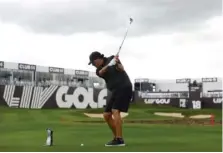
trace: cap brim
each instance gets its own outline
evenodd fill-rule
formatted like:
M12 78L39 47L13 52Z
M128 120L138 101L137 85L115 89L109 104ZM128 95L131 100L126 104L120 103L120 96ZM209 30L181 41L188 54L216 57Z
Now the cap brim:
M93 64L92 63L91 60L88 64L89 65Z

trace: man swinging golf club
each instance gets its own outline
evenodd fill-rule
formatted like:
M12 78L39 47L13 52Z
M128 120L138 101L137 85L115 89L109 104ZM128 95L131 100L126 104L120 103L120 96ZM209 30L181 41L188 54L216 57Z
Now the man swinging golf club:
M125 146L125 145L122 133L122 121L121 117L120 112L128 112L129 105L132 97L132 85L130 80L129 77L124 69L124 68L117 56L104 57L104 55L96 51L90 54L89 58L90 60L89 65L91 64L96 67L96 73L97 75L105 80L106 84L108 90L111 91L111 97L107 102L103 115L105 120L112 131L114 136L113 140L104 145L106 146ZM113 114L113 119L112 117Z

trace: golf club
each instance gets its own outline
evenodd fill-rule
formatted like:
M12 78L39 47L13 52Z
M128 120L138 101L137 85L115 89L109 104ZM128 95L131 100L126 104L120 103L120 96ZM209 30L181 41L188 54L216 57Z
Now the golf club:
M123 45L124 42L128 33L128 31L132 22L133 22L133 19L132 18L128 19L130 20L129 25L127 28L126 32L124 36L124 38L122 42L116 55L117 56L119 56L119 54Z

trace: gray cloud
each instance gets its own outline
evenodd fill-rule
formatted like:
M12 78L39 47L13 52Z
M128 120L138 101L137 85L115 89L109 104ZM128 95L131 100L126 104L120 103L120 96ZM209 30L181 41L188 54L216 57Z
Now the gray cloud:
M132 16L135 20L132 26L131 35L141 35L149 33L170 32L181 30L189 30L198 28L202 25L204 21L214 16L221 14L222 7L221 0L106 0L108 1L102 0L89 1L89 5L85 6L82 2L88 2L85 0L75 0L71 1L62 1L59 3L44 3L40 5L29 7L21 3L0 3L0 19L4 22L12 22L39 33L52 33L66 35L82 32L107 32L111 34L123 34L123 31L126 26L128 17Z

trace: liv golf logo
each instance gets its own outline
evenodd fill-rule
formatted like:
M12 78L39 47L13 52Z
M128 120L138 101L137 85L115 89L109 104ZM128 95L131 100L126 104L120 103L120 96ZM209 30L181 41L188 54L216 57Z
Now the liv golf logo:
M98 95L98 102L95 102L93 98L94 97L92 88L89 88L88 90L82 87L79 87L74 90L73 94L67 94L69 89L69 87L67 86L63 86L59 88L56 95L56 101L59 108L70 108L73 106L76 108L83 109L87 108L89 106L92 108L101 108L106 104L106 100L105 98L107 95L107 89L102 89ZM63 97L64 95L64 99Z
M84 109L88 107L95 108L101 108L106 104L107 90L107 89L100 90L98 94L94 93L92 88L90 88L86 89L82 87L74 88L66 86L52 86L45 88L41 87L25 86L21 87L12 85L7 85L4 89L3 98L9 107L25 108L40 109L44 107L44 105L48 104L53 106L52 108L56 106L60 108L69 108L74 107L78 109ZM96 99L98 100L93 100Z

